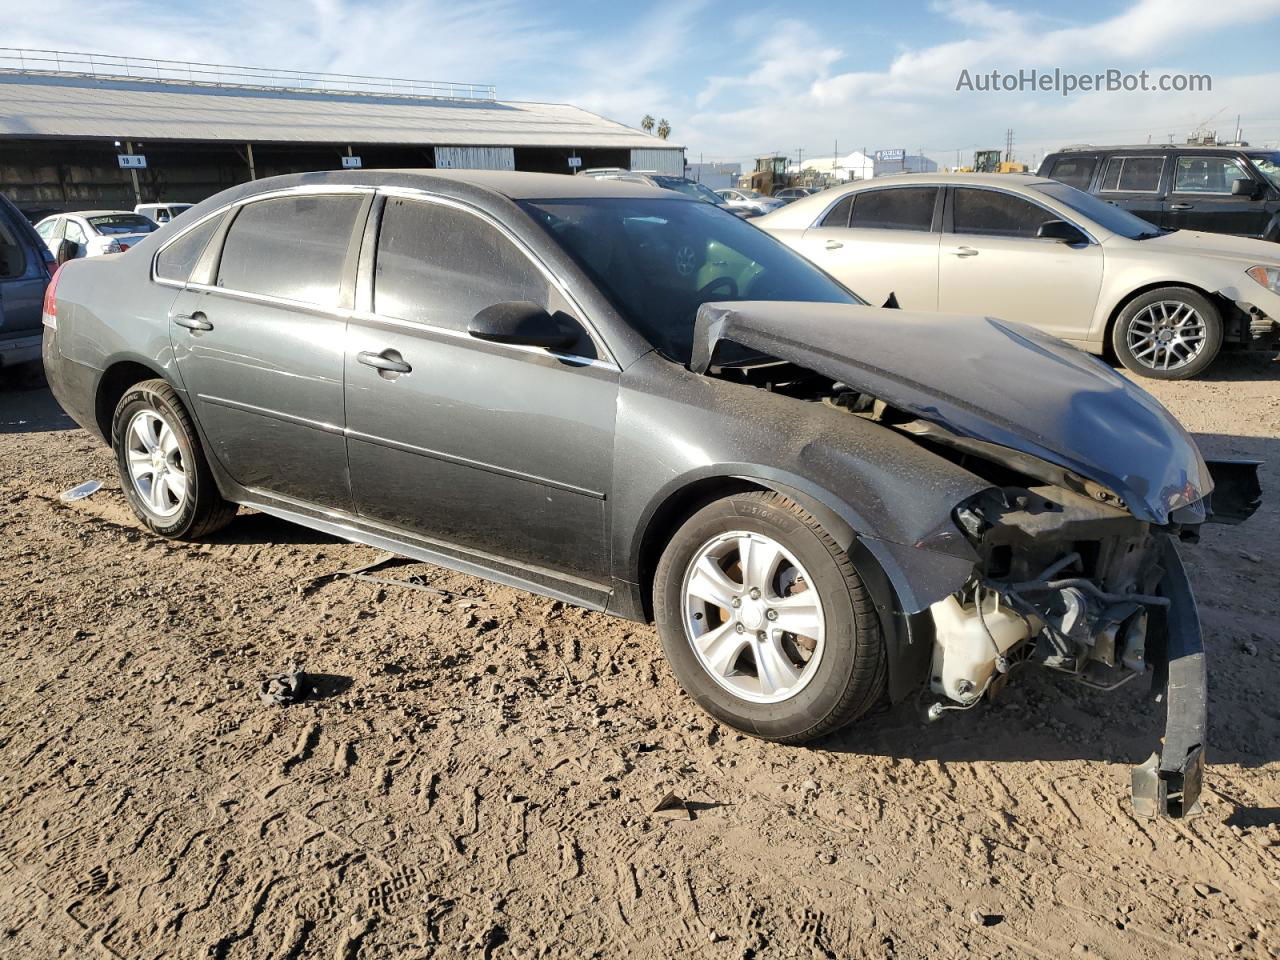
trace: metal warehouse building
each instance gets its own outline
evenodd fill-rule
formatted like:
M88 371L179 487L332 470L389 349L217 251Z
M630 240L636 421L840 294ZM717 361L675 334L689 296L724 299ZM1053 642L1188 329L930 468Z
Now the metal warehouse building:
M236 183L272 175L348 166L512 169L570 174L577 167L619 166L682 175L685 151L679 146L571 105L498 100L491 85L414 81L0 48L0 190L29 214L88 208L131 208L139 202L200 200Z

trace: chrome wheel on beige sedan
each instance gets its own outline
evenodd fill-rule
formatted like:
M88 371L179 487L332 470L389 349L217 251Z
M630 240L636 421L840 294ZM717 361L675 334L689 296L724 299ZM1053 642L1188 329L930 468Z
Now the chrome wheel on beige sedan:
M1199 312L1186 302L1162 300L1144 307L1130 322L1126 334L1129 349L1134 358L1143 365L1158 370L1176 370L1193 362L1205 347L1207 333L1206 322Z

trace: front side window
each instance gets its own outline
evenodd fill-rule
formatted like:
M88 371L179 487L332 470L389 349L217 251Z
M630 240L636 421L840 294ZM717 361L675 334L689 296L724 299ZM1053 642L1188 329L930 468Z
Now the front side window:
M850 222L851 228L931 231L938 187L911 187L870 190L856 194Z
M1092 156L1086 157L1072 156L1058 159L1054 163L1049 173L1050 178L1082 190L1087 190L1092 180L1097 164L1097 158Z
M953 194L954 233L1001 237L1034 238L1043 223L1060 218L1047 210L1018 196L1000 191L965 188L956 188Z
M1184 156L1178 158L1173 189L1175 193L1219 194L1230 195L1234 181L1238 179L1252 180L1237 159L1226 157Z
M219 264L217 285L228 289L282 298L327 307L338 307L343 270L356 218L365 199L362 195L309 195L303 194L246 203L230 226Z
M88 217L89 226L99 235L119 235L145 233L154 232L157 228L157 224L146 216L132 213L128 214L116 214Z
M1164 157L1112 157L1108 162L1100 187L1104 192L1137 192L1154 193L1158 192L1164 163Z
M528 301L551 308L550 283L533 262L494 226L473 214L439 203L389 197L384 208L377 250L374 287L374 312L381 315L464 332L477 312L503 301Z
M1061 183L1036 184L1033 189L1062 203L1107 230L1130 239L1148 239L1159 235L1159 228L1114 204L1104 201L1093 195Z
M633 328L666 357L685 364L690 361L696 315L703 303L745 300L778 300L844 303L862 302L845 288L778 240L732 214L709 205L677 199L629 198L526 200L520 205L578 264Z
M192 270L222 221L224 215L218 215L210 218L181 236L163 249L157 256L155 267L157 278L185 282L189 279Z

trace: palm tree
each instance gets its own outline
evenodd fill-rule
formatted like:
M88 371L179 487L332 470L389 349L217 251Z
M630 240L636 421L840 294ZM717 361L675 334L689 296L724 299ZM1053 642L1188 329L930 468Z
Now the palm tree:
M641 128L647 133L652 133L654 128L655 122L654 118L650 115L646 114L641 121Z
M664 118L658 122L657 133L658 137L664 140L668 138L671 132L671 127L667 120Z

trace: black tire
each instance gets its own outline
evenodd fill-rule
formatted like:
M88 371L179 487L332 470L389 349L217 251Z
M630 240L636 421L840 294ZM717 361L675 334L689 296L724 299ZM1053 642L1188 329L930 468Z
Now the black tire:
M190 418L173 388L161 378L137 383L128 389L117 404L113 418L111 439L121 483L132 510L147 528L159 535L170 539L193 540L209 535L227 525L239 509L220 495ZM161 516L152 509L135 483L128 465L128 445L125 434L135 417L144 410L158 414L173 431L186 478L186 494L175 516Z
M852 562L815 519L790 499L771 492L750 492L725 497L698 510L673 536L657 565L654 584L654 612L665 653L680 684L701 707L726 724L765 739L794 744L816 739L843 727L868 711L885 695L887 654L874 605ZM684 583L686 571L704 545L731 530L764 534L789 551L808 573L822 603L826 639L823 651L810 680L790 698L775 703L758 703L734 694L715 680L700 661L684 623Z
M1223 323L1221 313L1217 306L1202 294L1188 288L1171 286L1151 290L1136 297L1128 303L1117 318L1112 331L1112 345L1117 357L1126 368L1140 376L1164 380L1180 380L1197 376L1210 366L1220 351L1223 338ZM1166 354L1166 350L1139 358L1129 346L1130 330L1135 320L1148 307L1162 302L1189 306L1200 314L1205 326L1203 345L1199 353L1183 365L1164 369L1159 365ZM1155 357L1155 365L1145 362Z

